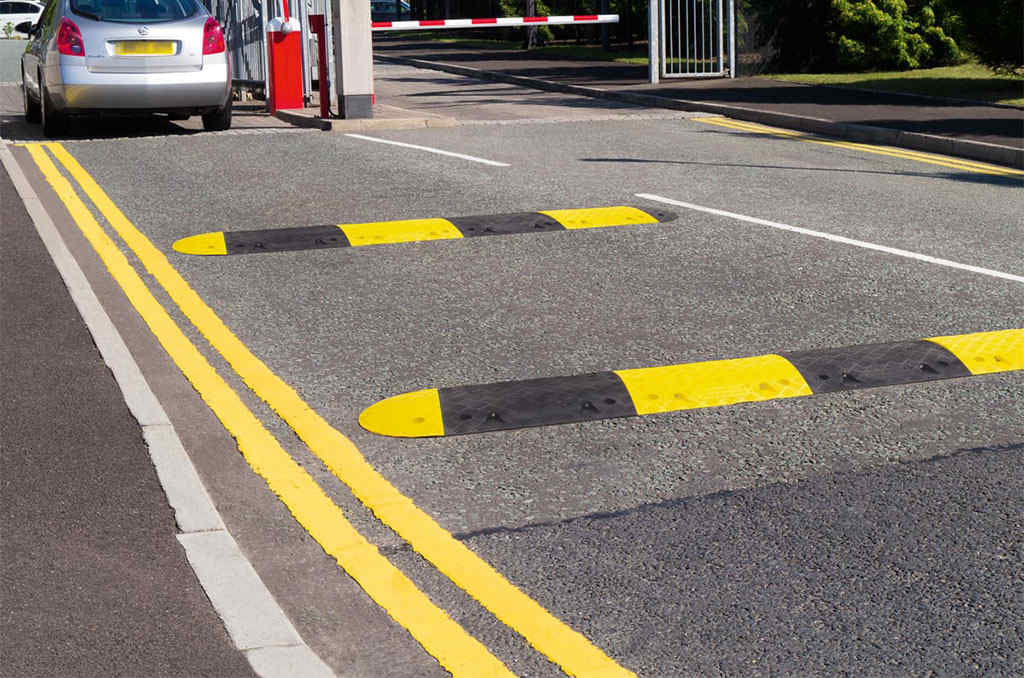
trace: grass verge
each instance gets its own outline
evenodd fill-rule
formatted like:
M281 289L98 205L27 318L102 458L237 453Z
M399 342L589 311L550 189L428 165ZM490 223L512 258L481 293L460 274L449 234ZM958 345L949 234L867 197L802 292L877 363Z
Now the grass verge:
M871 90L963 99L1020 106L1024 106L1024 76L997 75L987 68L975 63L969 63L957 66L890 72L824 74L775 74L762 76L773 79L813 84L855 87Z

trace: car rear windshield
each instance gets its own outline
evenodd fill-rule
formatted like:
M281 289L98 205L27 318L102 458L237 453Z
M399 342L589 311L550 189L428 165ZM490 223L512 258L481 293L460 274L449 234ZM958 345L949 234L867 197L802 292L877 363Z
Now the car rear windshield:
M200 10L197 0L71 0L70 6L73 12L93 20L134 23L153 23L178 20L193 16Z

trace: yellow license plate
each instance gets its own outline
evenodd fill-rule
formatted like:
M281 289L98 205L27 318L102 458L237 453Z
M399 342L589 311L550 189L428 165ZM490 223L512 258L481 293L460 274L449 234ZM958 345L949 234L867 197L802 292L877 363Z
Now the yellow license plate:
M114 44L114 53L119 56L150 56L173 55L175 52L175 43L172 41L143 41L121 41Z

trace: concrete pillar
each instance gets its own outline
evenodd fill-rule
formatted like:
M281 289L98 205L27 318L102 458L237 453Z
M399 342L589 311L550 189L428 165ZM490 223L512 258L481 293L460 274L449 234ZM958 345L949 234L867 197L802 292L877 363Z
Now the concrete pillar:
M333 37L335 42L335 72L338 116L345 119L364 118L373 118L372 106L373 84L370 3L366 0L331 0Z
M658 0L649 0L648 25L649 67L649 82L652 84L659 84L661 64L660 63L660 47L659 43L660 31L660 22L661 2Z

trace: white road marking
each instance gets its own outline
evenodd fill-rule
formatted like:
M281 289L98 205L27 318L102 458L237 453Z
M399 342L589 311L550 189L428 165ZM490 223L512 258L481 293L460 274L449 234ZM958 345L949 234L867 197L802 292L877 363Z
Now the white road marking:
M1004 272L939 258L928 255L844 237L804 228L757 218L671 199L651 194L639 193L635 196L645 199L756 224L793 232L836 242L943 266L1004 279L1024 284L1024 276Z
M168 417L91 286L6 144L0 144L0 165L5 167L39 234L106 364L110 369L130 411L141 426L146 445L180 532L175 536L184 548L190 564L237 649L243 653L256 673L263 678L290 678L297 675L324 678L334 675L330 668L307 646L228 532Z
M509 164L485 159L477 157L433 148L424 146L389 140L352 133L348 133L344 136L375 142L394 145L438 154L476 162L487 165L501 167L509 167Z

